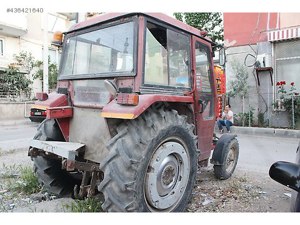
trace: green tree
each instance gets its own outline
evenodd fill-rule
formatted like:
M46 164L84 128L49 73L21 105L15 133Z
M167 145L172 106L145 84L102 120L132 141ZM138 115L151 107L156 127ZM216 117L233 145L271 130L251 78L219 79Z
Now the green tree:
M56 88L57 81L58 69L56 64L51 62L50 59L50 57L48 57L48 84L50 89L52 89ZM33 75L33 79L40 79L43 83L43 61L37 60L34 65L34 67L37 67L38 69Z
M200 30L203 30L208 32L207 36L212 39L212 41L216 42L220 44L224 42L224 36L223 31L224 33L222 14L218 12L212 13L188 13L186 12L182 13L176 12L178 13L174 13L175 18L192 26Z
M23 93L28 97L30 97L31 87L29 86L33 83L32 82L31 80L27 78L25 74L20 72L20 71L14 64L10 64L4 73L0 75L0 89L5 95L9 97L14 98L21 95Z
M246 112L245 114L245 108L244 104L245 100L249 93L249 89L248 80L249 75L245 66L237 61L233 61L232 65L233 75L234 73L234 78L229 81L229 88L228 93L227 93L229 97L237 97L241 98L242 102L242 112L240 115L240 117L242 121L242 124L244 127L247 114ZM251 119L251 109L249 113ZM251 123L250 121L249 126Z
M14 59L16 60L18 65L20 66L28 72L28 75L32 70L33 68L35 63L35 59L32 55L32 53L24 51L21 51L18 55L14 55Z
M0 74L0 89L4 96L6 96L13 99L24 94L28 97L30 98L32 81L28 78L28 76L33 68L34 64L34 58L31 53L26 52L22 50L19 54L15 55L14 56L14 63L10 63L5 71L5 72Z
M240 63L236 61L235 60L232 64L232 68L234 76L234 78L229 81L229 88L228 95L231 97L235 97L237 96L241 98L241 99L245 98L248 94L249 89L248 80L249 75L245 66Z

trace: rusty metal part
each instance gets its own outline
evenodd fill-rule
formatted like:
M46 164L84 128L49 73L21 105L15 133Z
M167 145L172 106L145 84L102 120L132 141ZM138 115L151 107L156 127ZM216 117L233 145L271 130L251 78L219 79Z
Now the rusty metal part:
M74 197L79 199L83 199L85 197L91 197L96 194L97 181L100 181L101 177L101 172L99 171L89 172L91 171L84 171L83 178L80 186L79 189L77 184L74 188Z
M82 162L73 160L64 159L62 162L62 169L66 169L67 171L71 171L75 169L82 171L94 172L95 171L100 172L99 163L86 162Z
M28 151L28 156L30 156L34 158L38 156L39 156L55 159L59 158L60 157L56 155L48 152L46 152L40 149L30 147Z
M62 169L66 169L68 171L72 171L76 169L80 171L84 171L83 176L80 187L79 188L77 184L74 188L74 197L79 199L83 199L85 197L90 197L96 194L97 181L101 180L103 176L103 174L99 167L99 163L86 162L82 162L73 160L69 160L65 159L62 162Z
M29 148L28 152L28 156L35 157L36 157L40 155L41 155L42 151L43 153L45 152L41 150L36 148Z

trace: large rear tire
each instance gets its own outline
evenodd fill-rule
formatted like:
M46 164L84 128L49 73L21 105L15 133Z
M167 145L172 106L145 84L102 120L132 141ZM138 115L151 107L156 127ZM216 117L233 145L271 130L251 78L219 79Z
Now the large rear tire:
M188 123L185 116L181 116L174 110L170 111L149 109L145 113L135 120L126 121L117 128L117 135L113 137L107 145L110 152L108 156L100 165L100 169L104 171L104 179L97 188L104 194L105 200L102 207L105 211L114 212L125 212L129 211L142 212L147 211L158 212L184 211L189 201L192 190L194 186L197 168L197 163L198 153L196 145L197 137L193 134L194 126Z
M39 183L49 192L56 195L60 197L64 196L71 195L73 190L74 186L80 182L72 177L69 173L61 169L61 160L56 159L52 159L40 156L32 158L34 165L34 170L38 178ZM44 120L40 125L34 138L35 140L50 141L64 141L64 139L55 120Z

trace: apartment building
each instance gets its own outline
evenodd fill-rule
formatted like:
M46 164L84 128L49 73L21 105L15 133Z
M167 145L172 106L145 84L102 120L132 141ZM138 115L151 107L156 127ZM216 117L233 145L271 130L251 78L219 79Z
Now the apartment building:
M233 68L233 64L239 64L245 67L249 75L248 81L249 87L249 94L247 99L243 102L244 106L244 112L248 112L252 107L256 115L263 112L268 126L283 127L291 127L291 116L286 112L281 111L276 108L276 101L280 100L280 93L278 93L278 82L286 81L286 89L290 89L290 85L293 81L295 85L300 91L300 13L224 13L224 37L227 48L227 58L226 73L228 81L232 80L237 72ZM241 99L234 99L231 104L236 113L241 112L242 108Z
M27 13L29 14L21 13L0 13L0 72L6 70L9 64L14 63L14 55L17 55L21 52L30 52L36 60L43 60L43 50L45 45L44 41L44 37L47 36L47 42L48 54L50 57L51 62L58 64L60 59L60 52L57 47L51 45L52 36L55 31L67 31L71 25L74 24L75 20L74 14L68 13ZM32 91L32 97L34 93L42 91L42 82L39 80L33 80ZM28 77L32 79L31 74L27 74ZM46 36L44 32L45 28L47 31Z

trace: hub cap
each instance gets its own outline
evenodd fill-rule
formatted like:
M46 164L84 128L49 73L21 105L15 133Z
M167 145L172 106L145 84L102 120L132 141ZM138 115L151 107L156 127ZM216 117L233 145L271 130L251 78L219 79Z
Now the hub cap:
M236 159L236 153L237 155L236 148L232 146L230 149L226 159L226 171L229 173L231 173L234 168Z
M184 193L189 179L190 163L189 156L184 146L178 142L173 138L173 140L164 143L157 148L152 157L149 164L145 182L145 194L146 200L150 207L154 210L170 210L175 207L180 200Z

